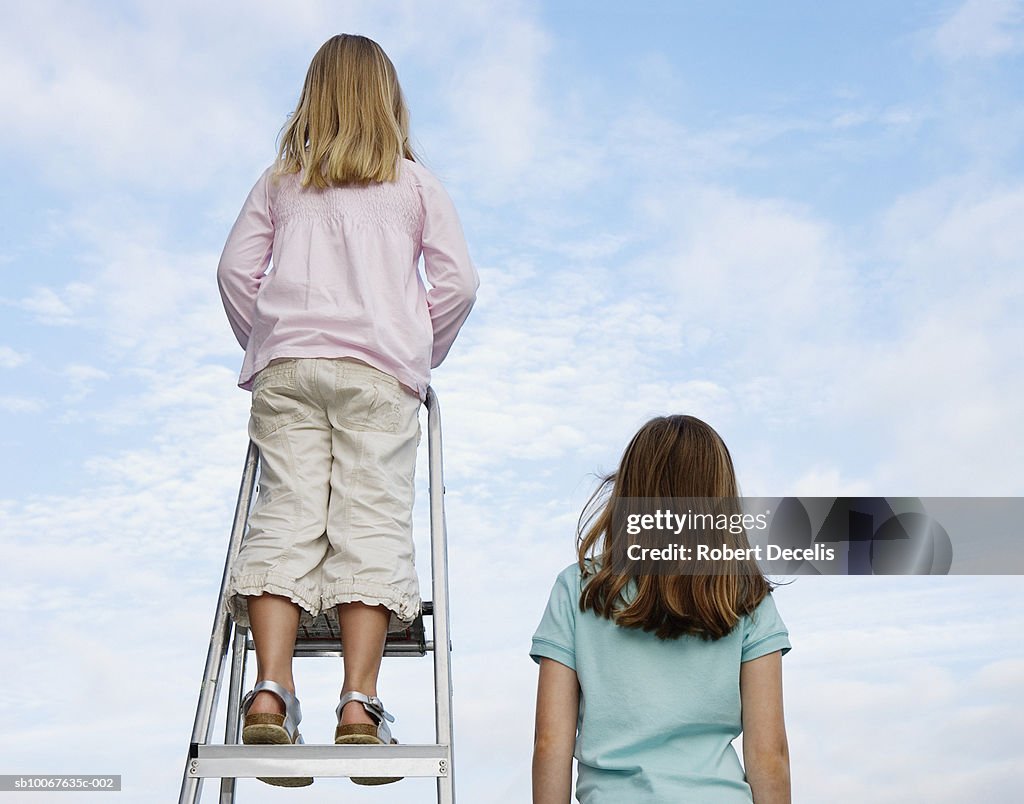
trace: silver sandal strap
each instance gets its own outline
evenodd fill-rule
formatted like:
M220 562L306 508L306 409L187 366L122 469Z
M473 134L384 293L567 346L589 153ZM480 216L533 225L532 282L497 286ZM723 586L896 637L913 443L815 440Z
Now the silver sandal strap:
M340 719L342 710L344 706L353 701L362 703L366 711L379 722L383 720L393 723L395 719L390 713L386 712L380 699L375 696L368 696L359 692L352 691L341 696L340 702L336 709L336 717Z
M343 694L336 709L336 717L340 723L343 707L353 701L362 704L365 710L377 724L377 737L383 744L388 745L392 743L392 735L387 723L395 720L391 714L385 711L382 702L375 696L368 696L362 693L353 691Z
M242 700L242 711L243 715L247 714L257 694L264 691L270 692L280 698L285 707L284 726L289 735L296 735L302 718L300 705L298 699L289 691L281 685L271 680L265 680L257 683L252 690ZM298 741L301 742L301 736Z

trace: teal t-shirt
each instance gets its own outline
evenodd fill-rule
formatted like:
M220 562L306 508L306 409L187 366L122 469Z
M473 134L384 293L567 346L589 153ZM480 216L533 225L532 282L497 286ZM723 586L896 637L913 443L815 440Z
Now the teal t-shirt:
M652 633L623 628L591 611L579 611L581 575L576 563L559 574L532 643L531 655L537 663L544 656L575 670L581 688L575 757L578 762L576 797L583 804L675 804L694 801L703 804L751 804L752 796L732 741L741 733L740 664L775 651L789 652L788 632L769 594L751 615L744 616L729 635L712 642L691 635L663 641Z

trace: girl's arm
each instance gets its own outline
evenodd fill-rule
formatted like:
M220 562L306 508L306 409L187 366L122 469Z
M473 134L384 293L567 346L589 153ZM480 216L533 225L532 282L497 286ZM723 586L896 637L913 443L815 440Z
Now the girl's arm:
M535 739L533 758L533 804L566 804L570 801L573 752L575 745L579 698L579 685L576 672L563 664L548 658L541 658L537 697Z
M771 653L741 664L740 675L743 738L742 749L747 781L751 788L755 804L791 804L791 792L788 747L783 714L781 651Z
M437 368L446 356L474 304L479 283L479 277L470 257L459 219L451 199L436 178L424 173L421 188L425 214L422 236L422 252L424 260L424 271L431 287L427 294L427 301L434 337L431 359L431 368Z
M247 347L251 332L255 301L262 279L271 260L274 230L270 209L268 185L270 168L260 178L250 193L229 235L220 260L217 273L218 283L224 307L233 331L243 349Z

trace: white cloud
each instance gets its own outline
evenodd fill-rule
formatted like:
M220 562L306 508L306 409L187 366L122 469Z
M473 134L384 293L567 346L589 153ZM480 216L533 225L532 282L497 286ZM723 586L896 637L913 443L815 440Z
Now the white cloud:
M679 232L668 253L659 252L655 258L664 260L664 272L677 293L679 314L687 321L701 321L720 337L743 349L742 341L757 331L757 353L768 362L782 357L782 344L800 339L800 333L814 332L816 338L830 339L831 333L845 325L858 296L850 268L843 258L843 245L823 221L779 201L746 198L730 191L709 188L683 193L681 198L663 198L658 213L666 230ZM680 208L686 208L686 216L677 216Z
M44 409L45 405L41 400L27 397L8 395L2 395L0 398L0 409L10 413L33 413Z
M66 367L62 373L68 384L68 390L64 397L65 402L78 402L93 393L94 387L98 382L110 379L110 375L106 372L93 366L77 364L73 364Z
M25 363L28 359L27 355L16 351L10 347L4 346L0 346L0 367L5 368L15 368Z
M47 321L57 323L77 322L101 334L115 357L128 359L122 365L145 367L195 362L210 357L237 356L237 343L225 327L215 277L218 253L183 249L159 223L158 214L111 200L95 203L69 216L69 229L74 233L88 270L89 284L73 283L60 295L47 288L37 290L34 296L20 303Z
M469 479L513 461L592 461L618 453L636 427L652 415L684 409L722 418L733 405L730 391L706 375L679 371L664 373L664 359L676 352L678 327L669 304L643 292L621 293L611 271L592 265L574 270L550 272L544 294L538 294L533 272L509 276L485 268L480 300L470 323L447 363L436 372L436 384L457 434L452 462ZM492 445L485 451L477 447L484 443Z
M518 4L468 2L406 3L398 10L366 2L338 5L316 0L292 3L286 15L272 2L203 4L189 0L169 8L160 3L137 2L131 15L106 16L100 7L71 7L53 0L14 8L0 35L0 67L8 78L0 89L0 101L12 120L3 136L32 157L49 181L61 186L85 186L92 179L174 191L195 190L224 175L225 165L265 165L272 156L274 136L297 99L305 69L316 48L332 33L350 30L378 39L400 67L431 70L449 108L442 116L459 124L432 130L445 139L445 152L472 162L473 180L487 182L490 171L473 169L493 166L493 181L507 188L533 158L548 120L540 89L547 35ZM413 111L413 121L429 119L438 99L431 94ZM39 131L47 131L46 148L39 148ZM567 141L558 151L566 156L573 150ZM194 20L203 19L203 35L198 35ZM422 130L428 140L435 136L428 124Z
M1016 267L1024 250L1024 235L1015 223L1024 212L1024 187L1017 183L991 182L983 175L965 174L939 180L895 199L881 221L882 245L891 257L899 259L904 269L901 273L916 284L893 288L906 292L928 290L935 294L943 291L972 289L996 278L1013 284L1017 277L1006 269ZM1020 286L1010 285L1015 292Z
M787 493L796 496L870 496L871 492L869 485L862 480L847 478L839 468L834 466L814 466L792 482L791 487L787 487Z
M784 660L787 720L794 777L794 800L870 801L932 801L1001 800L1010 783L1010 768L1018 750L1022 712L1019 699L1007 694L1007 684L1020 683L1021 661L1019 649L1000 638L1008 629L1021 628L1020 614L1010 613L1010 622L989 622L981 614L987 607L1013 613L1020 589L1014 578L875 578L803 579L776 592L779 608L790 630L794 649Z
M39 288L30 296L21 301L21 306L25 309L36 314L45 321L57 323L72 323L72 311L68 304L61 300L53 290L48 288Z
M808 467L781 465L762 454L763 437L748 438L743 450L754 458L751 489L777 490L781 480L822 489L823 480L880 494L1017 494L1019 476L1005 461L991 460L991 446L1021 430L1013 402L1024 390L1014 346L1024 338L1018 310L1024 297L1024 282L1018 269L1024 243L1014 222L1024 216L1024 193L1015 185L992 186L979 176L939 183L894 201L889 211L851 237L809 210L771 199L758 199L695 182L684 191L670 186L641 190L634 201L648 242L665 244L639 250L627 270L634 299L661 281L673 291L672 301L648 306L652 329L662 341L675 342L686 365L700 365L736 406L765 425L785 427L808 448L821 442ZM714 422L729 423L718 406ZM831 474L821 475L813 466L831 466ZM835 466L836 450L844 456L845 466ZM960 470L965 463L975 467L969 475Z
M83 282L71 282L59 292L49 287L36 287L31 294L14 303L22 309L33 314L39 323L62 326L76 323L80 311L93 297L93 289Z
M975 58L991 58L1019 51L1024 45L1024 5L1018 0L966 0L933 32L932 45L940 55L951 61Z
M216 36L183 52L182 47L190 15L162 14L157 4L136 4L132 16L106 15L97 7L73 6L63 3L41 2L17 7L5 19L0 61L7 79L0 90L0 101L11 114L5 137L29 154L46 177L58 185L83 184L93 179L128 179L135 185L182 188L204 183L227 153L254 155L260 151L250 133L256 120L269 132L262 152L267 153L275 123L251 76L247 81L243 71L254 64L253 53L243 61L224 57L224 46L241 55L245 48L236 40ZM259 15L248 9L234 20L243 29ZM213 10L196 6L195 13L208 21ZM39 131L46 131L45 147L40 148Z
M1013 401L1024 391L1024 377L1019 370L1015 344L1024 339L1024 328L1017 310L1024 299L1024 281L1018 269L1024 242L1013 221L1024 214L1024 192L1018 187L980 188L971 180L942 182L897 200L882 221L877 258L890 268L878 278L875 309L890 311L879 320L892 335L850 345L835 354L838 365L858 365L858 371L838 378L836 416L861 415L875 421L899 421L877 444L881 482L906 491L909 481L898 479L901 472L917 480L917 494L1018 494L1017 474L992 454L993 445L1024 436Z
M542 98L538 97L543 84L544 60L551 43L538 26L513 12L479 26L484 34L475 40L467 59L475 69L452 72L448 103L454 116L455 129L463 132L469 158L477 163L484 164L507 181L528 171L528 166L536 163L536 149L541 145L545 126L549 124Z

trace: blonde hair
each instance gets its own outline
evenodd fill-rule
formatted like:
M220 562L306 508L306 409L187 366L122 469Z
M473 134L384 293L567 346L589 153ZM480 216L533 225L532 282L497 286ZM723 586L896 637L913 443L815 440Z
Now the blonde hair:
M730 453L716 430L693 416L677 415L652 419L638 431L626 449L616 473L606 476L579 518L578 561L586 582L579 601L581 611L591 610L623 627L652 631L662 640L690 634L713 641L728 634L742 615L751 613L772 588L755 561L708 562L699 573L652 575L618 572L613 553L613 509L619 502L631 499L719 498L739 506L739 490ZM735 535L727 533L723 538L730 547L749 546L745 533ZM627 592L631 581L635 583L635 595Z
M278 173L299 173L302 186L322 189L330 186L395 181L400 158L415 159L409 143L409 115L393 64L380 46L371 39L358 35L343 34L332 37L321 46L311 61L298 104L281 134L277 165Z

